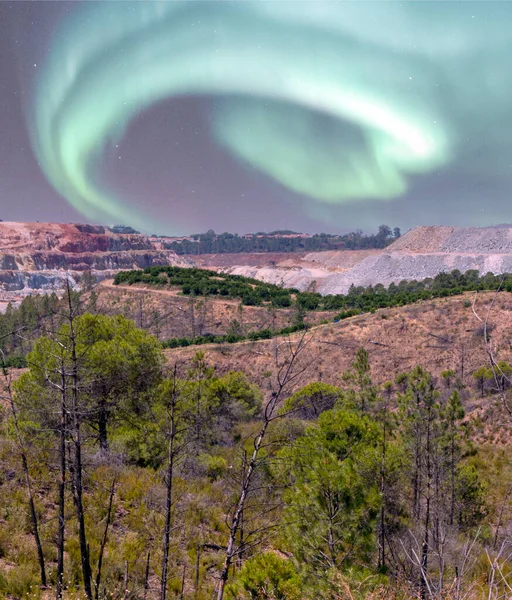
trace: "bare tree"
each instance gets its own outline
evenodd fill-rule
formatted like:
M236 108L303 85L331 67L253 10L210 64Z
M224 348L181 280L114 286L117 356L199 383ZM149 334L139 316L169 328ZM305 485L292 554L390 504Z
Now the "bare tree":
M102 573L102 568L104 552L108 538L108 532L112 517L113 501L115 493L116 483L116 479L114 478L111 484L109 496L109 502L104 530L100 546L99 556L98 557L97 572L95 582L95 600L99 600L100 589Z
M68 281L66 293L67 310L65 315L68 327L67 340L68 349L70 357L71 395L70 418L72 443L74 448L72 472L72 490L79 530L79 540L84 591L88 600L92 600L92 589L91 582L92 578L87 538L83 500L83 470L82 447L82 418L79 395L80 376L79 372L80 368L79 358L77 352L77 333L75 329L75 322L80 313L80 309L73 300L72 292Z
M499 293L502 288L504 279L503 277L498 287L495 292L484 317L481 317L476 310L476 303L477 295L476 293L472 305L473 313L478 321L482 323L483 338L486 353L488 357L490 367L492 371L497 393L499 394L502 404L510 417L512 417L512 409L505 394L505 387L504 383L512 384L509 373L504 371L495 357L495 348L492 347L489 334L492 328L489 321Z
M161 600L166 600L168 575L170 538L171 532L172 498L174 472L174 467L176 455L176 436L177 432L176 423L177 381L177 365L175 364L173 372L172 388L170 392L170 396L168 406L169 430L168 437L168 460L166 476L166 497L165 520L163 543L163 548L162 571L160 596Z
M233 562L240 554L244 541L240 539L240 530L243 526L244 511L257 474L261 466L260 455L269 426L279 416L277 408L285 392L296 379L309 367L310 363L302 367L297 365L298 358L312 339L306 339L306 333L303 333L296 346L288 345L289 351L289 356L279 367L277 375L277 384L263 410L262 421L260 429L253 441L253 450L251 455L244 463L239 489L232 513L229 519L229 534L217 592L217 600L223 600L226 584L228 580L230 568ZM278 354L276 349L276 363Z

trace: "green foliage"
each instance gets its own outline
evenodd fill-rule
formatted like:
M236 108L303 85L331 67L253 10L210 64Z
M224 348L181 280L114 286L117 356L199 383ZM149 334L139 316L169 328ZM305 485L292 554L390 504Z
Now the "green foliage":
M377 398L377 388L373 385L370 374L369 356L367 351L362 346L357 350L355 359L351 365L350 369L342 375L342 380L349 388L345 396L345 400L347 404L357 407L363 413L367 411L375 402Z
M410 597L417 595L418 567L409 558L428 531L429 573L433 585L453 583L458 558L471 544L476 531L484 531L473 552L492 552L493 529L509 496L509 454L494 447L483 458L469 441L463 403L469 392L457 386L454 370L443 371L441 383L420 366L379 387L373 384L368 353L360 347L340 387L314 381L283 398L281 410L269 424L255 470L254 486L249 490L237 539L247 542L235 551L236 569L230 570L226 597L244 599ZM184 595L203 600L212 596L224 558L231 511L245 473L265 404L263 392L241 372L219 372L201 350L189 362L165 371L160 343L124 318L84 315L74 321L79 360L77 397L84 459L84 501L89 553L95 573L105 528L111 487L114 483L112 519L105 544L103 580L107 596L125 598L123 579L128 571L130 594L142 596L148 557L152 592L160 576L168 481L172 480L169 596L180 596L184 577ZM16 406L50 578L54 582L60 400L58 384L72 385L72 361L69 354L70 326L63 325L54 337L37 339L29 356L29 370L16 382ZM0 559L9 567L0 576L0 597L39 597L39 578L24 480L11 416L0 421ZM74 463L69 462L65 492L66 523L65 580L69 597L82 595L81 555L72 489ZM97 452L102 410L108 426L108 453ZM442 538L447 548L441 574L437 541ZM67 455L73 456L74 431L66 431ZM264 373L268 389L278 368ZM505 378L512 370L507 363L497 363ZM171 434L173 438L173 472L169 477ZM510 518L503 517L501 539L509 528ZM237 335L236 323L229 335ZM489 475L488 462L496 472Z
M165 247L174 251L178 254L238 253L243 252L283 252L333 250L348 249L352 250L374 248L384 248L401 235L400 229L396 227L392 230L386 225L381 225L376 234L364 235L361 230L342 235L335 235L322 233L308 237L304 237L291 231L278 231L267 233L263 232L241 236L237 234L227 233L217 234L212 230L205 233L192 235L193 240L187 240L163 242Z
M457 514L458 524L464 529L474 528L480 524L488 512L488 508L486 499L487 495L487 491L480 474L477 471L474 465L469 463L457 465L456 480Z
M291 560L283 558L272 552L267 552L253 557L247 560L233 583L228 587L226 595L227 599L274 600L303 600L303 583Z
M316 420L323 411L333 409L342 397L343 393L341 389L326 383L318 382L314 382L307 385L287 398L284 404L283 413L292 413L294 417L307 420Z
M199 459L205 469L205 474L211 481L215 481L219 479L225 475L228 466L226 459L221 456L215 455L203 455Z
M163 342L162 345L165 348L170 348L185 347L193 345L236 343L243 341L256 341L266 339L270 339L277 336L287 335L307 329L307 325L303 324L297 324L274 331L270 329L263 329L249 332L247 336L230 333L223 335L217 335L209 334L192 338L172 338Z
M17 308L9 304L5 312L0 315L0 349L4 352L7 365L17 368L21 368L21 357L25 356L32 346L32 342L38 331L40 326L45 319L53 320L55 324L59 323L58 309L61 303L55 294L49 295L33 295L25 297ZM12 335L15 331L19 334Z
M292 296L297 290L283 288L246 277L215 272L206 269L157 266L153 266L143 270L125 271L118 273L114 281L115 285L142 283L158 287L179 287L184 295L197 296L217 296L240 299L242 304L252 306L269 305L277 307L288 307L292 305Z
M487 366L481 366L474 371L472 375L478 385L481 392L481 396L483 397L485 392L486 383L494 380L494 376L493 372L491 368Z
M80 359L80 407L87 415L87 421L97 432L97 438L103 451L108 447L108 428L131 413L143 410L144 394L160 381L163 359L160 343L145 331L136 328L132 321L121 316L108 317L103 315L84 314L75 320L76 352ZM62 388L62 371L71 372L71 356L67 341L70 335L69 326L63 325L54 339L42 336L35 342L34 347L28 356L29 371L21 376L15 386L22 407L37 418L43 427L58 428L57 422L59 411L54 408L59 401L58 390Z
M15 569L8 570L4 573L0 573L0 594L5 594L4 598L31 598L36 599L41 598L42 592L39 587L39 580L37 568L36 564L26 564L21 565Z
M291 448L283 451L283 461L289 466L287 476L293 483L285 493L288 539L297 560L320 572L347 564L365 562L374 545L373 526L379 504L378 490L375 486L369 485L362 473L376 469L374 449L377 439L377 429L368 418L346 411L336 409L321 413L317 426L311 426L305 436L298 438Z
M470 270L463 274L457 270L420 281L402 281L397 285L393 283L386 288L381 284L364 288L352 286L347 294L321 296L320 294L284 288L245 277L213 272L209 270L193 268L167 267L161 266L142 270L121 272L116 276L115 284L129 284L141 283L158 287L181 287L182 294L196 296L209 296L240 299L243 305L283 308L295 306L295 327L303 328L305 312L314 310L337 311L335 322L356 316L363 313L372 313L379 309L403 306L424 300L459 295L469 291L500 290L512 291L512 274L496 276L490 273L480 277L476 271ZM184 338L167 340L167 347L175 347L216 342L234 343L245 339L242 330L231 328L225 336L200 336L194 339ZM247 339L265 339L258 336L263 332L250 332ZM270 335L288 333L284 330Z

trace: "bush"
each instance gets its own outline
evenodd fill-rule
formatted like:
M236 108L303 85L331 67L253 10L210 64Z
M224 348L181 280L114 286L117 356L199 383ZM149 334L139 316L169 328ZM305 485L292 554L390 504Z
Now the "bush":
M253 557L246 561L239 573L234 583L227 588L227 598L232 600L239 599L284 600L301 600L303 596L302 592L303 584L290 559L283 558L271 552L267 552Z
M220 478L226 473L227 467L227 462L224 458L220 456L208 455L204 455L199 458L199 462L205 467L205 473L208 478L213 482Z

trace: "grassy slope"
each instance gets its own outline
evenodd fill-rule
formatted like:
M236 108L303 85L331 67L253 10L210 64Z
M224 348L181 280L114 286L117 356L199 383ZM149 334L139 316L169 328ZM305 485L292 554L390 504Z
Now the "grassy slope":
M303 383L319 380L339 385L341 374L348 369L359 346L364 346L369 353L373 379L378 383L382 383L420 363L438 377L445 369L453 369L467 387L464 398L467 409L481 415L487 432L492 430L493 415L502 411L495 407L496 401L489 397L479 399L472 374L479 366L488 364L480 323L476 317L471 303L475 296L471 294L424 302L400 308L387 309L351 318L341 322L315 327L307 334L311 339L307 355L312 364L301 379ZM285 342L286 338L277 339L166 350L169 362L187 361L199 350L204 351L209 362L216 365L217 371L242 370L255 382L266 388L274 371L276 346ZM491 339L497 360L512 361L511 331L512 327L512 293L501 292L493 307L489 322L494 328ZM478 293L475 311L484 318L494 293ZM501 427L501 435L508 439L508 433ZM288 339L296 340L301 334L294 334ZM479 436L481 442L485 436L483 430ZM277 351L285 351L282 344Z
M120 313L140 324L140 316L142 311L143 326L163 340L174 337L192 337L193 322L198 336L202 327L202 334L209 332L217 335L226 333L233 319L239 321L247 332L264 328L279 329L293 324L294 309L272 309L268 307L246 306L240 307L240 300L230 300L211 298L193 298L177 294L176 290L162 289L153 289L143 284L128 286L113 286L111 281L104 281L99 287L99 295L98 308L107 314ZM324 319L332 320L337 311L311 312L306 315L306 323L317 324ZM194 316L192 320L191 306L194 302Z

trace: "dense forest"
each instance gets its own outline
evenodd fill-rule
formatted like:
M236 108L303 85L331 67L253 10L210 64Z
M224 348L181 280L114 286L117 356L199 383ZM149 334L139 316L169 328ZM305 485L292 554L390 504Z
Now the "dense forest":
M180 255L187 254L206 254L252 252L290 252L305 251L309 252L325 250L352 250L384 248L402 235L399 228L392 229L386 225L381 225L376 234L365 235L361 230L342 235L324 234L315 234L309 237L303 237L295 232L291 231L260 232L243 236L227 232L220 234L216 233L212 230L201 234L194 234L188 239L164 242L164 246Z

